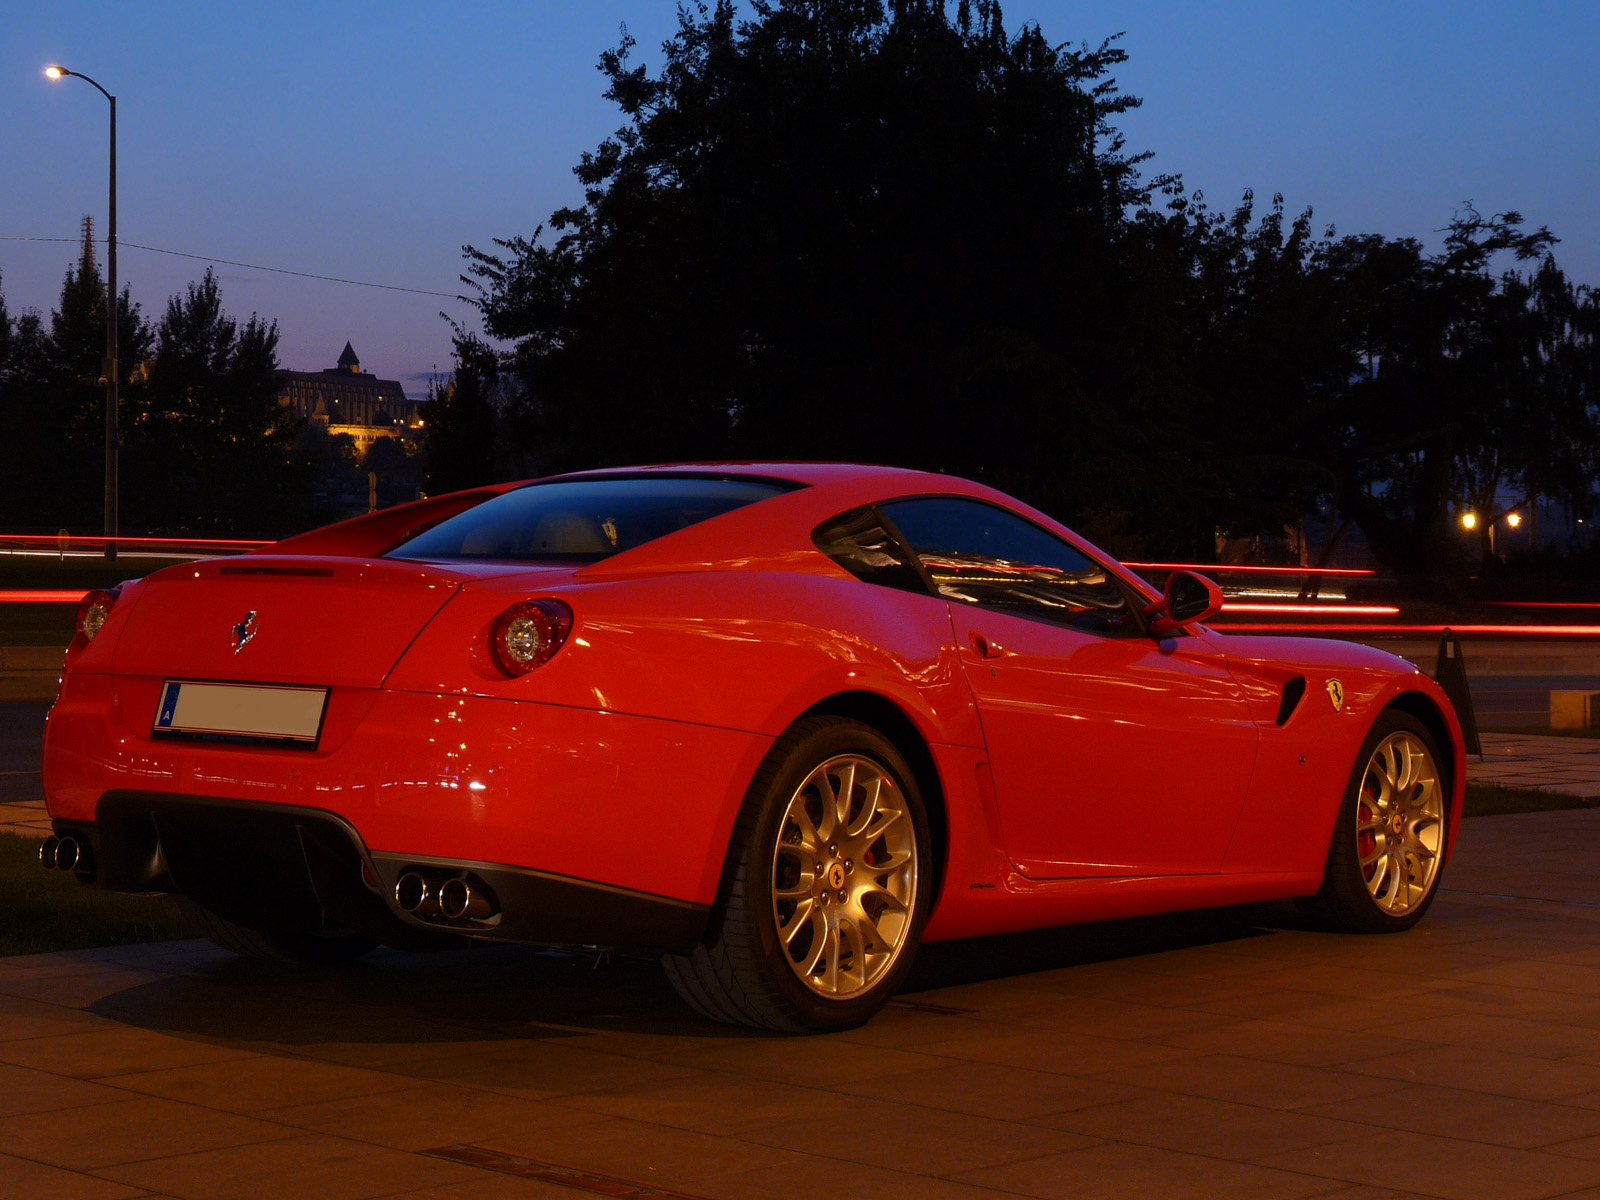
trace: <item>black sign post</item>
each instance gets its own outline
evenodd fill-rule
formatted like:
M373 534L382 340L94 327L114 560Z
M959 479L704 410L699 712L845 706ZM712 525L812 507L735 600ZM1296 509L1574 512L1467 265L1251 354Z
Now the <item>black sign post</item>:
M1483 757L1467 676L1461 640L1447 627L1443 632L1439 646L1435 680L1454 706L1463 735L1465 751Z

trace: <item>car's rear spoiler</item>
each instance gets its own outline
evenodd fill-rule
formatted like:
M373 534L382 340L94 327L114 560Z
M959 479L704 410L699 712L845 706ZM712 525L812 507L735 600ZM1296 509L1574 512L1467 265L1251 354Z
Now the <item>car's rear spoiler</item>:
M258 549L257 553L369 558L381 555L427 528L500 494L512 485L500 485L457 492L413 502L354 518L285 539Z

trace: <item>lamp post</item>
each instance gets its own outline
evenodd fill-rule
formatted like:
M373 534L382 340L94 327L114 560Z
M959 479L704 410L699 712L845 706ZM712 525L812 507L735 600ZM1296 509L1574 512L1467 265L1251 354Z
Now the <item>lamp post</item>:
M109 200L107 254L106 355L102 370L107 390L106 407L105 480L105 554L107 561L115 561L117 554L118 517L118 431L119 381L117 328L118 324L116 188L116 97L90 77L53 64L45 68L45 75L54 81L67 77L77 77L92 85L106 97L110 105Z

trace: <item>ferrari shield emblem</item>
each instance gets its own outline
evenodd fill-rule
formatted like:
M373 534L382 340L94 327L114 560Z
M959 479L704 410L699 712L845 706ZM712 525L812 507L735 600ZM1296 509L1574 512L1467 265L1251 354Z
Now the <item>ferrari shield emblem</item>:
M1330 678L1327 682L1326 686L1331 703L1336 711L1342 710L1344 699L1344 690L1341 682L1337 679Z

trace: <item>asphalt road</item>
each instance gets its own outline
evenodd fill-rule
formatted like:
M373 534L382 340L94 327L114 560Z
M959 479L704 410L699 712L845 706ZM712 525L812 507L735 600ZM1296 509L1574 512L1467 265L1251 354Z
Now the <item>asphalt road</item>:
M1545 675L1533 676L1513 675L1472 677L1468 674L1476 717L1480 728L1511 728L1536 725L1549 726L1549 691L1560 689L1600 691L1600 675Z
M41 796L39 771L44 720L50 706L48 702L0 702L0 802L37 799Z

